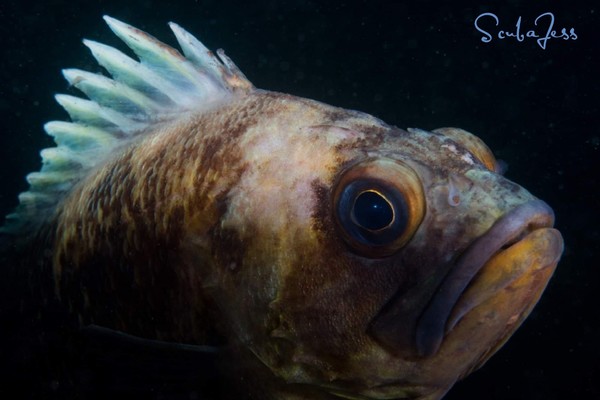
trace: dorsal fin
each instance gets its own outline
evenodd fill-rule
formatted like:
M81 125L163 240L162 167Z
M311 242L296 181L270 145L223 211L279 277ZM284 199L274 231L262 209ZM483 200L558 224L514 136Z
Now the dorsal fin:
M144 32L106 15L105 20L111 29L138 57L138 62L115 48L89 40L83 41L100 65L108 71L112 78L76 69L64 69L63 74L69 83L83 92L90 100L62 94L56 95L56 100L68 113L72 122L52 121L45 125L46 132L55 139L56 147L41 150L42 164L41 171L28 174L29 190L19 195L20 203L15 212L7 216L5 225L0 231L7 233L22 233L32 230L50 214L66 193L93 168L104 162L115 150L141 134L152 131L151 125L157 122L172 120L189 111L197 112L214 108L223 103L236 92L247 92L253 89L251 84L228 57L219 49L217 57L193 36L174 23L169 24L177 39L184 55Z

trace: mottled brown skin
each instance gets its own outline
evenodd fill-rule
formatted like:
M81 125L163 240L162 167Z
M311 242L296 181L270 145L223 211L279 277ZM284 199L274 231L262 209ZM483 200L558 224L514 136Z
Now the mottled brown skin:
M239 369L232 377L257 375L261 384L247 395L257 399L404 398L437 399L457 380L485 360L516 328L536 302L555 265L556 256L522 285L524 289L499 290L498 296L472 311L447 335L440 350L433 357L420 357L414 346L414 331L418 319L458 255L508 210L535 198L522 188L491 171L458 142L438 133L408 132L387 125L371 116L281 94L252 90L214 111L198 115L191 114L166 125L130 144L74 188L57 210L52 262L59 296L80 318L82 325L93 323L148 338L196 344L228 343ZM361 161L380 158L400 161L414 170L421 182L427 209L410 242L389 257L361 256L341 237L331 197L341 174ZM371 334L377 315L391 309L402 329L394 346L382 344ZM463 200L455 207L448 204L449 180L456 182ZM540 246L542 253L553 245Z

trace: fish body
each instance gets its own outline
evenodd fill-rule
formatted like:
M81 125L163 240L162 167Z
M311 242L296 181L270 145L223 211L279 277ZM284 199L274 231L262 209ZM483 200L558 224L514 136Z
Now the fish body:
M43 151L44 168L28 177L32 187L4 230L25 241L45 244L45 265L52 273L55 294L82 326L97 325L143 338L200 346L217 344L228 348L229 365L222 373L250 399L439 399L454 383L481 365L505 342L531 311L554 271L563 247L560 233L552 228L554 216L548 205L498 173L499 165L483 141L463 130L449 127L431 131L397 128L367 114L285 94L256 89L224 54L217 58L177 25L171 25L186 57L143 32L107 16L110 27L141 58L138 63L110 47L86 41L97 60L113 75L112 79L76 70L65 70L66 79L90 97L90 101L59 95L57 99L71 115L72 123L50 122L45 129L56 138L57 147Z

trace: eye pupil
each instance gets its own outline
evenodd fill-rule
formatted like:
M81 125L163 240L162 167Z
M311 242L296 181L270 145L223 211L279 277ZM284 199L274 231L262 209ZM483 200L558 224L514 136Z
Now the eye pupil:
M390 203L380 194L374 191L364 191L355 200L352 211L352 218L354 222L363 228L372 231L376 231L387 227L394 222L394 212Z

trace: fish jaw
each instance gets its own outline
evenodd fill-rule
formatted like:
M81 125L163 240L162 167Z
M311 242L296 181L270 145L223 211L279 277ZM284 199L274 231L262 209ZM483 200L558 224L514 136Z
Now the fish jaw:
M449 317L444 338L436 354L423 362L421 371L427 374L434 381L441 382L461 379L480 367L506 342L528 316L538 301L556 268L563 246L563 241L559 232L552 228L541 228L530 233L518 242L494 255L481 269L461 296ZM452 370L452 365L465 365L464 369L456 377L457 371Z
M546 204L538 200L533 200L517 207L509 212L468 248L453 266L459 270L453 276L452 271L448 274L419 320L416 331L417 348L421 351L407 358L415 365L405 376L406 380L424 387L418 392L427 399L440 399L456 381L466 376L481 366L505 343L532 311L552 276L563 251L563 240L561 234L553 227L553 213ZM469 273L460 268L466 258L476 259L478 254L480 261L473 264L473 270ZM368 392L372 398L386 398L382 388L373 387ZM461 280L459 287L449 291L450 286L457 285L452 279ZM427 348L426 340L431 340L432 347ZM513 227L509 229L511 219L516 220ZM487 250L492 256L481 256ZM446 311L440 312L440 304Z
M561 234L555 228L540 228L533 231L516 243L495 255L485 264L462 294L451 313L446 326L446 334L453 330L460 320L472 310L489 300L493 302L492 297L504 290L516 290L530 284L531 302L536 302L556 267L564 246ZM540 277L546 277L545 283L541 285L537 283ZM502 304L495 303L494 308L500 309L504 308ZM511 320L517 317L514 315Z
M556 264L562 251L562 241L552 233L558 231L547 229L553 224L554 218L552 210L541 200L534 200L514 208L495 223L488 232L479 238L464 252L437 291L421 318L416 330L416 340L420 356L431 356L437 352L447 330L451 330L461 317L488 295L507 285L515 278L532 268L537 269ZM502 251L503 247L515 244L522 244L523 250L513 256L513 252ZM482 269L494 272L485 274L485 279L471 280ZM498 257L501 259L490 268L485 268L487 264ZM469 284L469 292L463 295L465 289ZM454 305L454 310L451 318L448 317ZM543 231L539 234L535 234L538 229ZM456 305L460 295L460 304ZM541 258L541 262L535 262Z

